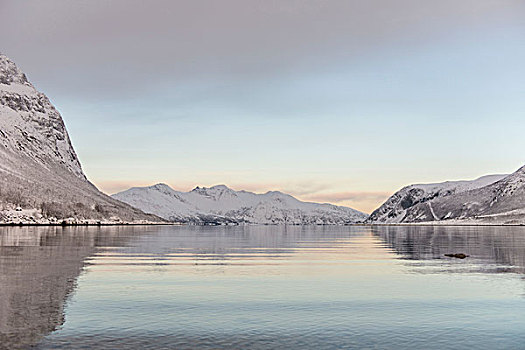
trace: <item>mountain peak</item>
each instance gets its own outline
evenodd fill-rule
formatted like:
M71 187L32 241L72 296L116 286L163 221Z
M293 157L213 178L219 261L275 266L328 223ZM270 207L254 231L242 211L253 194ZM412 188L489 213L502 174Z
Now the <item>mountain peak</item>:
M0 83L3 84L9 85L13 83L17 84L21 84L31 86L25 74L17 67L15 63L4 54L0 53Z
M227 185L216 185L209 188L204 187L200 187L198 186L190 192L195 193L199 195L207 197L212 198L215 200L217 200L225 196L233 197L237 196L237 192L233 190L226 186Z
M159 192L165 194L171 194L175 192L175 190L168 185L164 183L158 183L156 184L145 188L146 189ZM143 187L136 187L134 188L139 190L144 189Z
M274 191L268 191L264 194L269 195L287 195L288 197L288 194L286 194L280 191L272 190Z
M230 190L234 191L227 186L223 184L218 184L220 185L215 185L211 187L210 188L210 189L215 190Z
M156 184L151 186L150 188L157 189L173 189L170 186L164 183L158 183Z
M220 185L216 185L209 187L204 187L196 186L192 191L192 192L203 193L207 193L226 192L236 192L225 185L221 184Z

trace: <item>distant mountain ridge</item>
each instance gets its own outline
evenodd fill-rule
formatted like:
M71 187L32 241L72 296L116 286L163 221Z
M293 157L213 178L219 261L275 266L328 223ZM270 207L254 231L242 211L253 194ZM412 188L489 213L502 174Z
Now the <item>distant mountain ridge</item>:
M17 206L38 211L45 216L59 218L68 218L103 219L115 217L125 220L159 219L143 213L102 193L88 181L82 170L80 162L74 150L64 123L60 114L45 95L35 89L26 76L7 56L0 54L0 222L9 222L10 210ZM32 216L25 219L30 220L36 219Z
M158 184L148 187L134 187L122 192L112 195L117 199L136 207L148 213L152 213L170 221L177 222L199 224L224 224L229 223L242 224L347 224L359 222L365 220L369 215L350 208L326 204L303 202L291 196L277 191L272 191L262 194L257 194L245 191L235 191L224 185L219 185L208 188L204 187L198 187L188 192L175 191L166 184Z
M441 221L445 223L460 222L507 224L525 223L525 166L510 175L488 175L472 181L454 181L437 184L415 185L408 186L395 193L382 205L371 214L366 222L373 223L403 223L434 222Z

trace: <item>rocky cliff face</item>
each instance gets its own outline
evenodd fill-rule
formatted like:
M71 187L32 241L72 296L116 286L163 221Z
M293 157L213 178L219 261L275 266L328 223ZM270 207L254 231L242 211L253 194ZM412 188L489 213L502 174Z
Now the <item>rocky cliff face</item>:
M7 56L0 54L0 221L9 221L7 213L18 206L30 209L37 209L41 215L59 218L74 217L79 218L102 219L114 216L125 220L153 218L133 208L117 201L100 192L86 178L82 170L81 165L72 145L62 117L46 96L35 89L26 76Z
M0 111L0 137L4 150L16 154L25 155L44 166L55 165L63 167L78 177L85 179L81 166L73 147L61 116L45 95L37 91L27 79L24 73L10 60L4 55L0 55Z

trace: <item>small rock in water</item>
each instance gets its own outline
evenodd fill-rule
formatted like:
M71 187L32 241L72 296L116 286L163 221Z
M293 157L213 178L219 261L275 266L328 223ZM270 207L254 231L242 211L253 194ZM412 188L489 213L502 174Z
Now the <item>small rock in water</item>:
M457 253L453 254L444 254L445 256L450 257L461 259L466 259L464 258L469 257L469 255L462 253Z

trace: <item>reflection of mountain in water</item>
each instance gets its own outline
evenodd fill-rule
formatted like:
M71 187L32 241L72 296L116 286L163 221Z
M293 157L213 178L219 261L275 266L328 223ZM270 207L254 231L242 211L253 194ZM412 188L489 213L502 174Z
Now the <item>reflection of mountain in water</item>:
M136 241L131 245L119 249L119 254L139 254L157 259L169 259L192 256L195 260L204 259L226 260L238 258L241 254L244 259L251 254L261 257L267 257L271 255L280 256L293 253L299 247L310 245L320 248L325 240L330 246L335 239L345 240L353 236L362 236L364 231L369 230L361 227L349 230L348 226L297 226L249 225L244 226L159 226L154 235L141 235L144 239ZM146 263L146 259L141 260Z
M142 263L158 265L180 258L186 261L189 254L195 263L227 264L229 260L236 259L241 253L245 259L249 255L266 258L291 254L299 244L310 244L319 245L318 240L344 239L349 236L349 228L333 226L319 227L314 232L306 227L297 226L289 227L262 226L230 227L165 227L161 226L127 227L0 227L0 349L26 348L39 343L43 338L64 324L64 303L75 289L77 279L98 247L119 247L118 254L131 255L140 254ZM354 235L360 235L362 230L358 230Z
M85 258L94 253L97 246L117 244L122 236L129 236L131 227L104 227L100 228L74 227L65 228L59 227L0 227L0 349L8 349L25 348L32 345L64 323L64 304L67 298L75 288L76 280L83 268Z
M380 237L387 245L406 258L416 260L423 260L445 258L443 254L452 253L465 253L471 256L468 260L477 259L488 260L497 264L511 266L511 269L496 270L504 272L508 271L525 273L525 227L493 227L458 226L454 227L436 226L374 226L372 230L373 234Z

